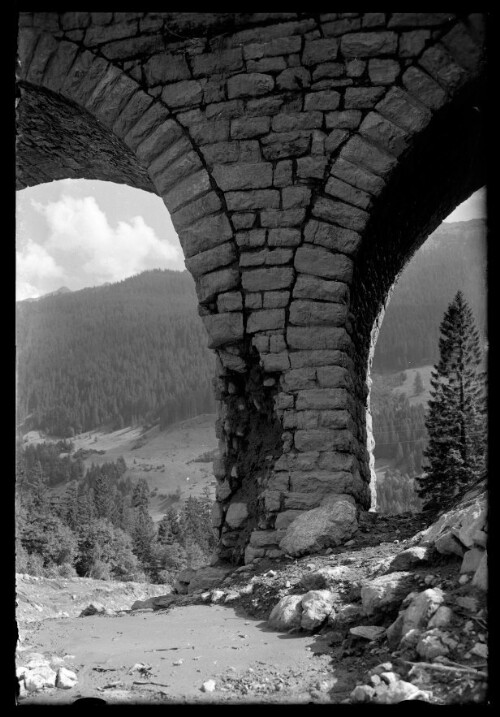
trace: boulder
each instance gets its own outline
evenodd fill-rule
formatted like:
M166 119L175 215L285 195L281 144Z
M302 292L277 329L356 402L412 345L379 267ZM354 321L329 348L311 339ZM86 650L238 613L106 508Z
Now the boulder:
M385 612L390 611L399 606L406 594L410 591L413 580L413 573L402 571L383 575L372 580L364 583L361 589L361 598L363 609L365 615L371 615L377 612Z
M322 589L330 589L343 580L348 580L350 576L353 572L352 569L345 566L340 566L330 567L328 566L315 571L303 574L300 580L300 586L307 590Z
M376 640L380 638L385 634L386 630L383 626L360 625L350 628L350 633L355 636L364 638L371 641Z
M430 661L439 656L443 656L449 654L450 650L458 644L446 632L442 631L438 628L433 628L422 634L416 646L417 653L425 660Z
M335 598L335 594L327 590L311 590L304 595L301 602L302 606L301 627L306 630L311 630L321 625L333 611L333 606Z
M244 523L248 516L248 508L246 503L240 502L232 502L229 506L225 518L226 523L232 528L238 528Z
M481 560L472 580L472 585L486 592L488 585L488 578L487 555L486 551L483 555Z
M336 627L341 627L349 624L350 623L359 621L363 616L363 612L360 605L352 603L342 605L339 610L331 613L328 618L329 625Z
M24 678L26 689L30 692L45 688L46 687L54 687L56 684L57 673L47 665L40 665L34 669L30 670L25 673Z
M279 544L282 551L286 554L297 556L317 552L324 548L333 547L346 542L357 530L356 509L351 496L339 495L333 499L329 495L320 507L305 512L294 520L287 529L285 535Z
M70 689L74 687L78 682L77 675L72 671L66 668L62 667L57 671L56 683L56 687L63 689Z
M363 702L369 702L377 704L396 704L408 700L414 700L418 699L426 701L430 698L430 694L409 682L400 679L385 681L381 681L374 687L370 685L358 685L350 694L351 701L356 703Z
M451 530L447 530L437 537L434 543L434 546L439 553L444 554L455 554L461 557L465 554L465 550L463 546L455 536Z
M268 620L269 627L281 632L285 632L295 628L299 628L301 624L302 608L302 601L303 595L290 595L282 598L272 610Z
M453 617L453 613L451 609L447 606L441 605L436 611L429 621L427 626L430 628L438 628L447 627L450 623Z
M473 548L468 550L465 554L461 566L460 571L463 575L463 573L475 573L479 566L482 558L484 554L484 550L477 548Z
M391 570L396 571L407 570L415 566L419 565L428 561L428 556L429 552L428 548L420 546L411 547L401 552L394 558L390 564Z
M483 488L476 488L466 494L457 506L443 513L435 523L421 533L420 545L436 545L437 540L447 533L451 533L462 546L473 547L474 535L479 531L484 530L487 517L487 508L486 493Z
M207 566L201 568L195 572L190 581L188 587L188 593L191 594L200 590L206 591L219 585L223 580L233 569L229 567L213 566Z

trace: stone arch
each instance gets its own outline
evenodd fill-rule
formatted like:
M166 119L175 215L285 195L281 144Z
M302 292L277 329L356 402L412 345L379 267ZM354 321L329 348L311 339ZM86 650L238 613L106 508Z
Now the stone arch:
M466 168L481 127L466 119L479 102L484 66L484 16L449 13L221 13L22 13L19 47L21 92L43 95L84 109L122 148L137 172L119 164L123 182L148 182L169 209L197 287L199 310L218 358L216 384L220 457L214 466L218 486L212 521L219 532L221 557L235 559L282 555L279 544L290 521L301 511L317 507L330 494L349 494L360 508L370 508L371 452L367 374L376 323L393 282L406 261L442 215L478 184L480 162ZM422 181L432 169L432 182Z

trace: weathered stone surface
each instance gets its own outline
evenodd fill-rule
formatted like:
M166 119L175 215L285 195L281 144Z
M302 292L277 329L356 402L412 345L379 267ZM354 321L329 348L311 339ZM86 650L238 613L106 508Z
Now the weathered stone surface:
M322 625L333 611L335 595L328 590L311 590L302 597L302 603L301 627L305 630L312 630Z
M317 325L343 326L347 316L347 309L344 305L313 301L301 300L294 300L290 305L289 321L293 324L306 326Z
M236 75L230 78L227 83L228 98L231 99L241 97L258 96L266 94L272 90L274 86L274 80L271 75L259 73L244 74Z
M209 347L214 348L223 344L230 343L242 338L244 333L243 326L243 319L241 313L232 312L221 314L203 316L202 320L209 336Z
M268 624L269 628L282 632L287 632L292 629L300 627L302 612L302 595L290 595L282 598L276 606L272 610L268 619Z
M396 571L403 571L415 566L419 565L428 561L428 556L429 552L428 548L416 546L417 547L411 547L398 554L392 561L390 565L391 570Z
M361 165L361 168L366 169L383 178L387 175L394 166L396 162L396 158L376 148L359 137L352 137L341 150L340 157L350 162L355 165ZM378 104L376 110L380 112Z
M246 503L240 502L232 502L229 507L227 512L225 516L225 520L228 525L232 528L239 528L246 520L248 516L248 507Z
M219 268L233 263L236 258L236 252L233 242L227 242L216 247L209 249L189 258L186 258L185 263L186 267L195 278Z
M214 165L212 172L214 177L222 190L253 189L263 188L272 186L272 181L273 173L271 164L262 162L253 164L239 163L235 165Z
M351 57L355 58L364 57L370 57L395 53L397 45L397 34L393 32L367 32L363 33L353 33L345 35L341 40L341 53L346 57Z
M466 551L464 555L460 570L461 574L468 573L475 573L477 570L484 554L483 549L473 548Z
M60 689L72 689L78 682L77 675L73 671L63 667L60 667L57 672L56 683L56 687Z
M366 615L372 615L379 612L390 611L399 605L403 599L410 591L412 584L413 574L409 572L401 571L381 576L365 583L362 587L361 592L361 597L363 610Z
M233 267L229 267L221 270L212 272L204 275L199 278L196 288L198 298L201 303L215 298L219 293L227 291L236 287L239 283L240 279L240 275L237 269Z
M351 345L351 341L345 329L333 327L325 327L315 328L290 326L287 330L287 341L290 348L295 349L336 349L340 351L344 351L350 349Z
M248 270L242 273L242 282L243 288L247 291L264 291L280 289L285 289L291 286L293 281L294 272L291 267L268 267L270 268Z
M211 589L220 585L225 577L231 570L230 568L215 566L206 566L194 571L189 580L188 589L188 593L191 594L197 591Z
M259 331L271 330L285 327L285 309L269 309L265 310L255 311L250 314L247 323L247 333L253 333Z
M473 577L472 581L472 585L486 592L488 588L488 573L487 558L487 554L485 551L480 563Z
M342 254L333 253L320 246L302 246L296 250L294 265L297 271L307 274L311 274L316 276L348 283L351 280L353 263L349 258Z
M332 505L320 507L306 512L295 520L287 529L284 537L279 544L284 553L294 556L313 553L326 547L332 547L341 544L350 538L357 531L356 510L352 503L342 496Z

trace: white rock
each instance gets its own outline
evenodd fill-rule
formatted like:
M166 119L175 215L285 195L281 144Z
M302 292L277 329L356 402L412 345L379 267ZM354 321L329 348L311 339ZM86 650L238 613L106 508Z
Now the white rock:
M62 667L57 671L56 687L63 689L70 689L74 687L78 682L77 675L72 671L66 668Z
M201 690L205 692L211 692L215 691L216 687L216 683L213 679L209 679L211 680L208 680L202 684Z
M484 554L484 550L475 547L466 551L463 559L460 570L461 573L475 573L479 565Z
M374 579L364 584L361 589L361 597L363 610L366 615L371 615L378 611L382 611L392 609L398 606L408 592L413 576L411 572L394 572Z
M404 612L401 630L403 637L409 630L421 628L436 611L442 603L444 599L443 591L437 588L429 588L414 597Z
M488 657L488 648L487 644L486 644L478 642L477 641L471 650L472 653L482 658L487 659Z
M451 530L446 531L435 540L434 545L437 551L442 554L455 554L462 557L465 551L463 546L455 536Z
M428 626L429 628L440 627L444 627L448 626L451 621L453 614L452 610L447 606L441 605L436 611L429 621Z
M307 630L311 630L321 625L332 612L335 597L334 593L327 590L311 590L303 596L301 603L302 604L301 627Z
M350 628L350 633L356 636L361 637L367 639L371 641L376 640L383 636L386 631L384 627L378 626L361 625L356 627Z
M356 531L358 527L356 516L356 508L353 504L351 496L338 495L334 502L332 496L327 496L332 499L329 503L305 512L294 520L288 527L284 536L279 545L280 549L285 553L294 557L309 553L317 552L323 548L335 546L345 543Z
M54 687L56 683L56 672L54 671L48 666L40 666L26 672L24 678L27 690L31 692L48 687Z
M418 643L416 648L419 655L426 660L431 660L436 657L449 654L449 646L445 642L445 634L435 628L423 634Z
M427 561L428 553L428 548L419 546L415 547L411 547L398 554L392 561L390 565L391 569L396 571L403 570L407 570L410 568Z
M287 631L293 628L300 627L302 612L302 601L303 595L290 595L282 598L272 610L268 620L269 627L278 631Z
M217 590L211 590L211 602L215 603L219 601L224 597L226 593L222 590L215 589Z

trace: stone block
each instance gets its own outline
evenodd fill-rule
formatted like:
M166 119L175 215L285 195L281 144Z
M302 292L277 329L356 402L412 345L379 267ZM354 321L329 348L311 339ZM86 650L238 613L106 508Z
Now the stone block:
M284 537L280 543L280 547L285 554L296 556L317 552L326 547L332 547L342 544L354 534L358 527L356 519L356 509L350 501L340 499L329 506L322 506L306 512L295 519L287 529Z
M295 299L290 306L289 322L292 324L303 326L318 326L322 325L337 326L344 326L347 316L347 308L345 305L326 302Z
M179 239L186 259L219 245L224 244L227 240L232 238L232 230L228 220L225 214L221 213L203 218L189 227L179 232Z
M334 129L327 137L325 143L325 150L328 155L331 155L347 138L349 134L346 130Z
M159 84L163 85L168 83L191 79L191 74L184 56L164 53L160 53L152 56L143 65L144 74L148 87L153 87Z
M43 85L55 92L59 92L69 71L73 64L78 52L78 46L71 42L60 41L56 51L49 59L44 72L43 79ZM21 65L23 64L21 44L24 39L24 32L19 36L18 43L18 55ZM31 58L31 54L32 47L28 47L28 57ZM29 37L28 42L30 45L33 38Z
M250 544L254 547L270 547L277 546L284 535L284 531L276 530L254 531L250 534Z
M279 37L263 43L253 43L244 47L244 56L246 60L253 59L259 59L265 57L283 55L299 52L301 47L301 37L296 35L295 36Z
M249 73L247 74L241 74L230 77L227 83L228 99L243 97L255 97L269 93L274 88L274 80L272 76L268 74L258 73Z
M264 501L265 510L269 512L276 512L280 510L281 502L281 493L277 491L265 490L261 495Z
M340 47L342 55L347 58L371 57L383 55L392 55L396 53L398 35L394 32L385 31L387 32L365 32L348 34L342 37Z
M309 187L299 186L292 186L286 187L282 190L282 200L284 209L287 209L297 207L308 206L311 195L311 190ZM299 238L297 244L293 244L295 247L300 242L300 233L296 230L276 230L275 236L286 238L293 236L295 242ZM297 166L305 160L311 159L309 158L304 158L297 160ZM321 177L323 176L325 160L323 166L323 172L321 173Z
M262 117L242 117L232 120L231 125L231 137L234 139L244 139L262 136L268 133L270 129L271 119L272 118L264 116Z
M240 213L233 213L231 218L235 230L248 229L254 225L256 216L253 212L244 212Z
M377 102L382 98L385 92L385 87L371 87L369 88L347 88L345 92L344 106L346 110L353 109L368 109L374 107Z
M176 161L166 164L160 164L158 169L159 162L156 162L151 165L149 172L153 179L157 190L162 195L171 188L175 190L178 183L196 172L202 172L206 174L202 163L197 153L191 150L180 156ZM169 152L168 151L162 155L162 159Z
M329 112L325 114L325 124L327 129L356 129L360 123L362 115L361 111L357 110L343 110L341 111Z
M441 86L422 71L415 67L410 67L404 74L402 79L405 87L409 93L415 97L426 106L433 110L439 109L445 103L447 95Z
M183 135L183 131L181 127L172 120L163 120L152 132L146 127L142 137L137 139L137 145L135 151L140 160L146 163L151 163L149 169L153 171L169 164L182 155L191 151L192 147L187 137ZM125 138L127 139L133 131Z
M369 208L372 202L371 196L366 193L339 179L331 176L325 187L325 192L348 203L365 210ZM363 125L360 131L363 132Z
M247 60L247 71L253 73L260 73L279 72L284 70L287 66L285 59L281 56L274 57L267 57L256 60Z
M328 111L335 110L338 108L340 101L340 93L333 90L321 90L314 92L309 92L305 94L304 107L305 111Z
M161 97L163 101L168 107L177 109L181 107L186 107L199 104L202 100L203 92L201 83L195 80L187 80L170 84L164 87Z
M301 130L317 128L321 128L323 121L323 113L316 111L314 112L284 113L279 113L272 118L272 129L276 132L288 132L296 130Z
M224 119L222 120L208 120L192 123L189 126L189 130L191 137L198 147L207 144L211 144L228 140L229 134L229 120Z
M463 85L467 79L467 72L454 61L451 55L444 46L437 44L425 50L420 59L419 63L423 69L427 71L439 84L443 86L449 91L454 91Z
M474 548L467 550L464 555L460 570L461 574L468 573L475 573L478 568L482 558L484 554L484 550L474 547Z
M316 327L312 328L306 327L290 326L287 330L287 340L289 348L298 349L336 349L340 351L350 350L352 346L351 340L345 329L334 327Z
M208 333L209 339L208 347L213 348L242 339L244 334L243 318L241 313L232 312L228 313L202 316L202 320Z
M113 125L112 132L122 139L129 131L140 119L152 103L152 98L143 92L138 90L131 98L118 117Z
M408 58L418 56L424 48L427 40L430 38L431 34L429 30L414 30L401 33L399 44L399 56L403 58Z
M218 185L223 191L245 189L255 189L271 187L273 179L273 169L270 163L261 162L259 163L240 163L233 165L214 165L212 173Z
M359 246L361 239L359 233L347 228L341 227L318 221L314 219L310 219L305 228L304 233L304 238L305 242L322 246L333 251L349 255L355 254ZM355 191L355 188L351 188Z
M292 391L305 388L312 388L316 387L315 379L316 377L316 370L311 367L307 367L307 368L293 369L284 373L281 380L284 390L288 391ZM296 415L293 411L289 413Z
M382 178L388 175L397 162L396 158L370 144L358 136L354 136L347 141L340 153L340 158L344 159L359 167L366 169Z
M265 371L270 372L279 372L288 369L290 365L289 353L285 351L280 353L275 353L261 354L261 362Z
M249 316L246 329L247 333L254 333L258 331L263 331L283 328L285 324L285 309L268 309L266 310L254 311Z
M336 78L344 76L346 69L344 63L334 62L326 62L321 64L320 64L314 69L312 77L313 81L324 79Z
M245 112L244 100L231 100L229 101L224 101L211 103L206 106L205 111L206 120L215 119L232 119L241 117Z
M388 27L393 28L418 27L433 27L441 25L451 20L455 17L454 13L393 13L388 23Z
M293 429L295 428L303 430L316 429L318 426L319 412L307 411L300 412L290 411L286 411L283 416L283 427L286 429ZM305 382L301 383L297 382L296 388L309 388L315 386L315 381ZM287 382L283 385L289 390L293 390L293 384Z
M339 19L323 24L323 31L326 37L335 36L339 36L358 29L361 27L361 18L357 17L342 17L342 13Z
M275 208L279 207L280 199L279 191L274 189L260 189L262 190L239 191L227 192L226 196L227 206L230 211L242 211L250 209L260 209Z
M296 410L314 410L337 409L347 409L352 400L350 395L346 389L332 389L318 388L299 391L296 398ZM318 449L308 449L311 450L320 450Z
M274 291L272 292L265 292L263 299L263 307L266 309L283 308L288 306L290 297L290 291ZM284 350L286 348L286 344L283 338L272 336L270 344L271 350L276 352ZM277 347L279 341L279 348Z
M293 256L293 250L285 248L269 249L265 248L260 251L242 252L240 258L240 267L263 266L261 265L269 266L286 264L290 262Z
M335 254L321 246L307 245L298 248L295 255L295 267L298 272L335 280L348 283L352 279L353 262L346 256L342 254Z
M303 207L296 209L290 209L283 211L269 210L271 211L262 211L260 214L260 218L261 226L274 228L279 227L288 227L300 225L304 219L306 211Z
M346 388L352 390L352 379L349 371L345 368L341 366L328 366L324 367L318 367L317 372L317 377L320 387L331 388Z
M185 258L185 264L187 269L195 278L219 268L232 263L236 260L236 250L233 242L228 242L202 252L190 258Z
M204 169L193 174L176 184L176 186L166 193L162 197L167 207L171 213L190 200L197 198L198 196L207 192L211 189L210 179L208 173Z
M304 67L296 67L288 68L279 74L276 78L276 86L279 91L300 91L305 87L309 87L311 82L310 72Z
M328 411L321 411L319 415L319 427L325 427L337 429L349 429L352 433L356 428L352 418L348 411L344 410L332 410ZM347 382L338 381L336 386L332 387L345 387ZM329 384L330 387L334 384L333 380Z
M331 61L336 59L338 52L339 42L334 39L319 39L317 40L306 40L302 56L302 64L306 66L312 65L316 65L320 63Z
M245 309L260 309L263 307L263 303L262 294L258 292L256 293L251 292L245 294ZM258 349L259 351L268 350L268 346L263 346Z
M294 276L294 270L290 267L268 267L270 268L249 270L242 273L242 284L245 291L263 291L283 289L287 289L292 285Z
M338 304L346 304L349 297L349 290L347 285L341 282L325 280L315 276L299 274L294 287L293 294L294 298L307 299L317 299L323 301L334 302Z
M292 184L292 160L283 160L275 165L273 182L274 186L279 187L288 187L288 185Z
M323 179L328 161L326 157L304 157L297 160L297 176L301 178L306 178ZM292 189L306 189L308 188L294 187Z
M205 274L199 278L196 284L196 291L198 298L201 303L207 302L214 299L220 293L226 292L238 286L240 279L239 269L235 266Z
M234 529L239 528L244 524L248 517L248 509L247 504L243 502L235 501L236 502L231 502L225 516L225 521L230 527Z
M385 185L385 182L378 176L362 168L355 165L353 156L351 161L347 161L344 157L339 157L335 162L330 170L332 175L337 177L358 188L375 195L379 194Z
M369 112L360 127L359 132L368 139L378 144L395 156L399 156L408 146L408 136L405 131L393 123L376 112Z
M447 49L459 65L472 73L477 73L484 58L484 47L476 43L476 42L463 22L454 25L450 31L441 38L441 42Z
M266 239L266 231L261 229L258 229L245 232L238 232L235 236L237 244L240 248L255 248L264 246Z
M368 71L371 82L378 85L390 85L394 83L400 72L400 66L397 61L390 59L384 59L374 58L369 60L368 65Z
M276 516L276 520L275 525L276 530L286 530L291 523L299 516L304 512L300 510L287 510L280 513Z
M268 246L273 247L295 247L299 245L301 241L301 233L299 229L277 228L275 229L271 229L268 234Z
M242 48L230 48L232 49L223 50L216 52L199 54L194 56L191 61L194 77L208 76L219 73L234 72L242 69L243 63Z
M323 429L309 429L305 430L296 430L294 440L295 449L302 452L315 451L326 451L333 450L348 451L352 449L353 445L353 437L349 430L342 429L334 431ZM292 488L299 490L301 489L292 482Z
M346 354L338 350L304 350L300 351L294 351L291 355L291 363L293 368L299 368L305 366L318 366L334 364L337 365L349 365L351 361Z
M311 509L319 507L322 495L317 495L313 493L302 493L291 491L284 495L284 504L285 510L298 510L302 512L311 510Z
M264 158L271 161L304 154L309 150L311 139L309 131L303 130L298 130L291 132L273 132L262 139L262 151Z
M382 101L376 105L377 112L393 122L400 127L408 132L413 133L420 131L428 124L431 115L430 111L419 103L416 102L412 96L397 87L392 87Z

